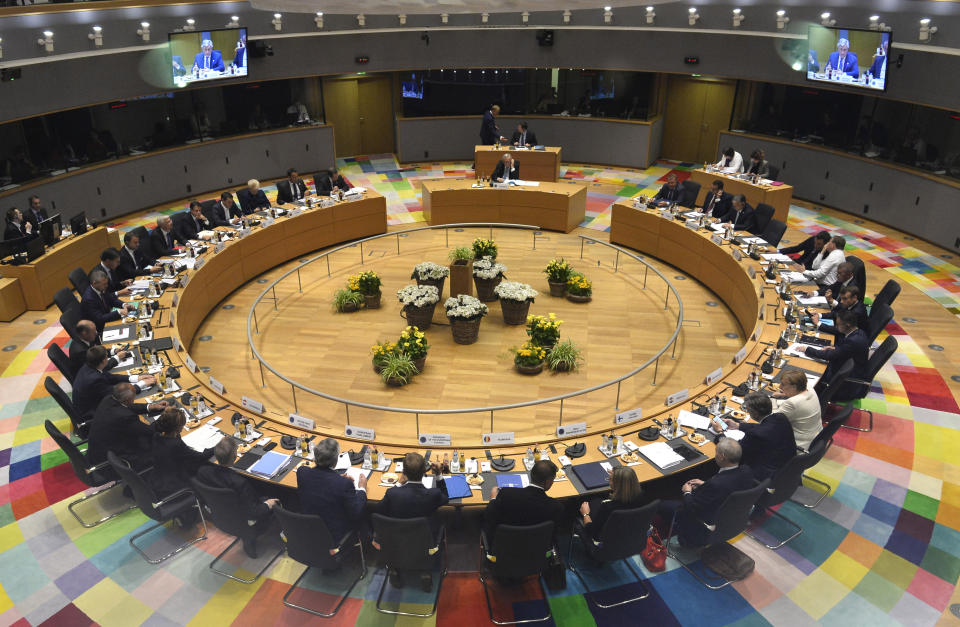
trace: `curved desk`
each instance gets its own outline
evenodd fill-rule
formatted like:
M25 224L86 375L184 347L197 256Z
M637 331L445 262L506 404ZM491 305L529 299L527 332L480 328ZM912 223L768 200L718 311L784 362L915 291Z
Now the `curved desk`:
M559 180L562 148L550 146L540 150L518 149L510 145L499 148L488 145L476 145L474 155L474 165L476 173L485 177L490 177L504 154L510 153L518 164L525 180L552 182Z

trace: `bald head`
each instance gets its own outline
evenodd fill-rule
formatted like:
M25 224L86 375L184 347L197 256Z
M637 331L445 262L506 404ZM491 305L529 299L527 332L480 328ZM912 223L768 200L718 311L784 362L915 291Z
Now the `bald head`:
M88 343L92 341L96 338L97 333L95 324L91 321L87 320L82 320L77 323L76 330L82 339Z
M129 383L119 383L114 386L112 394L114 399L123 405L127 406L134 402L136 395L136 386Z

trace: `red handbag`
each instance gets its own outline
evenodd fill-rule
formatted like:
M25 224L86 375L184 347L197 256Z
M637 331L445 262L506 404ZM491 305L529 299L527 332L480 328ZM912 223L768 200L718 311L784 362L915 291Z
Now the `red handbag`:
M645 547L641 554L641 558L646 568L652 572L661 572L665 570L666 553L666 547L662 540L658 531L652 526L648 533L647 542Z

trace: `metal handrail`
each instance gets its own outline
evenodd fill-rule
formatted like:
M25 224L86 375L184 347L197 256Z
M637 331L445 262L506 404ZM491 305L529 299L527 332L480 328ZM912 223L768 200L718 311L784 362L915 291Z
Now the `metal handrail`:
M624 375L590 387L554 396L517 403L468 408L434 409L395 407L375 404L343 398L315 390L285 376L276 370L257 350L254 344L251 322L255 320L255 310L267 294L280 282L310 263L325 258L336 252L359 245L369 241L395 236L399 239L400 235L419 231L456 228L491 228L510 228L539 231L540 227L531 225L490 223L454 223L441 225L434 225L381 234L350 242L314 256L283 274L266 287L254 301L248 314L247 327L248 342L254 358L276 376L293 387L328 400L346 405L389 412L415 414L444 414L493 412L555 402L593 392L617 384L632 377L658 360L671 346L675 346L682 325L683 315L683 302L675 286L655 267L636 254L613 244L584 235L578 235L581 239L606 246L617 251L617 269L621 253L644 265L647 270L651 270L662 279L669 289L663 309L667 308L670 291L674 294L679 308L676 325L669 339L658 352L642 364Z

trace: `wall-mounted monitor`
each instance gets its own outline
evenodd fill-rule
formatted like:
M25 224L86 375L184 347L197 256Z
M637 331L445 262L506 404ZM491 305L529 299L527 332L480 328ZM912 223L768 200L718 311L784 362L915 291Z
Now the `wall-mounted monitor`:
M171 68L174 86L185 87L193 83L221 80L248 76L247 28L229 28L214 30L169 33L168 37Z
M810 25L808 29L807 80L878 91L886 91L889 72L889 48L892 41L892 34L888 32L858 29L826 27L818 25Z

